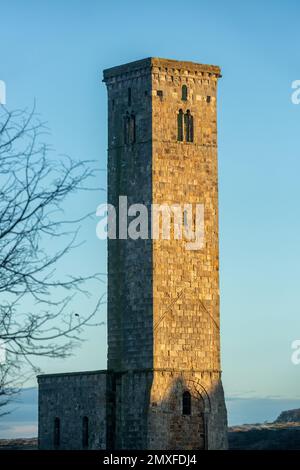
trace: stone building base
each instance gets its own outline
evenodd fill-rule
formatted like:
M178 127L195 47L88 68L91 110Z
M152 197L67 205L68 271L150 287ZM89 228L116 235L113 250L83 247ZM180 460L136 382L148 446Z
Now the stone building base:
M117 373L106 371L45 375L39 376L39 449L129 449L176 450L227 449L227 418L223 390L218 372L189 372L165 370L140 370ZM190 396L190 409L186 415L183 411L183 396L187 391Z

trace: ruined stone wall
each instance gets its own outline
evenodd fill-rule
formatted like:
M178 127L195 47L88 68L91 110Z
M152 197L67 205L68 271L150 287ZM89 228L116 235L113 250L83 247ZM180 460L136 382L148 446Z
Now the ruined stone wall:
M39 392L39 449L83 449L83 418L88 417L88 449L106 449L106 430L107 424L106 419L107 371L96 371L94 372L70 373L63 374L43 375L38 376ZM55 445L54 430L56 417L60 422L60 434L59 445Z

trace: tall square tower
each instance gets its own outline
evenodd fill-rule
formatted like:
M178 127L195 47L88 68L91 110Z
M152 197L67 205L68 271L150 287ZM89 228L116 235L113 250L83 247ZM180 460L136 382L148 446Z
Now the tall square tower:
M108 203L117 208L117 239L108 239L108 370L112 372L108 397L108 445L113 448L178 449L224 449L227 445L227 421L220 366L219 265L217 143L217 82L220 75L220 67L156 58L149 58L105 70L104 78L108 91ZM204 209L204 238L200 248L188 249L186 237L178 239L174 236L175 224L168 238L151 236L153 205L183 206L201 204ZM133 204L143 204L149 211L149 233L134 239L129 237L120 218L125 209L119 207L119 196L126 196L128 208Z

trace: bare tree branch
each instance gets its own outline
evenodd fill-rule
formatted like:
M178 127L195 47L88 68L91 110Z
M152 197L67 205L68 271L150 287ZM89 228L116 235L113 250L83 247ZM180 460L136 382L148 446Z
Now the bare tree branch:
M6 351L6 362L0 365L0 407L6 405L20 383L27 378L22 374L22 365L26 363L35 371L34 357L64 358L71 354L75 346L81 341L84 327L95 325L94 316L105 299L101 295L91 311L77 312L74 308L78 295L89 296L89 281L103 281L102 275L98 273L87 276L77 276L72 273L61 278L57 275L57 266L70 252L79 247L78 234L81 223L91 217L90 213L67 219L62 208L66 200L76 192L91 189L90 181L96 175L91 161L76 161L67 156L63 156L58 159L51 159L52 148L43 141L49 130L39 119L34 108L30 111L23 110L9 111L2 106L0 110L0 343ZM59 247L53 252L54 240L58 241Z

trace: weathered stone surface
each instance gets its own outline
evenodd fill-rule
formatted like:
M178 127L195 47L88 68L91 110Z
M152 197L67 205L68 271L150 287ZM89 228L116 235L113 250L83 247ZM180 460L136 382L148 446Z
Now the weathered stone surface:
M216 87L220 71L218 67L163 59L150 58L104 71L104 77L108 90L108 202L118 206L118 195L127 195L129 204L170 204L203 203L205 212L205 247L199 251L186 250L186 240L110 240L108 260L109 284L108 327L108 367L122 372L119 381L120 406L116 414L117 424L116 445L122 448L227 448L227 423L220 368L218 205ZM194 121L194 142L177 142L177 116L180 109L185 114L189 109ZM135 143L126 145L122 123L126 113L136 116ZM193 394L192 416L182 416L182 392L187 389ZM187 85L187 100L182 100L182 85Z
M107 371L95 371L91 372L69 373L63 374L41 375L38 378L39 390L39 449L83 449L83 418L88 416L88 448L93 449L106 449L106 405ZM58 446L54 446L54 428L55 418L59 418L60 422L60 442Z

